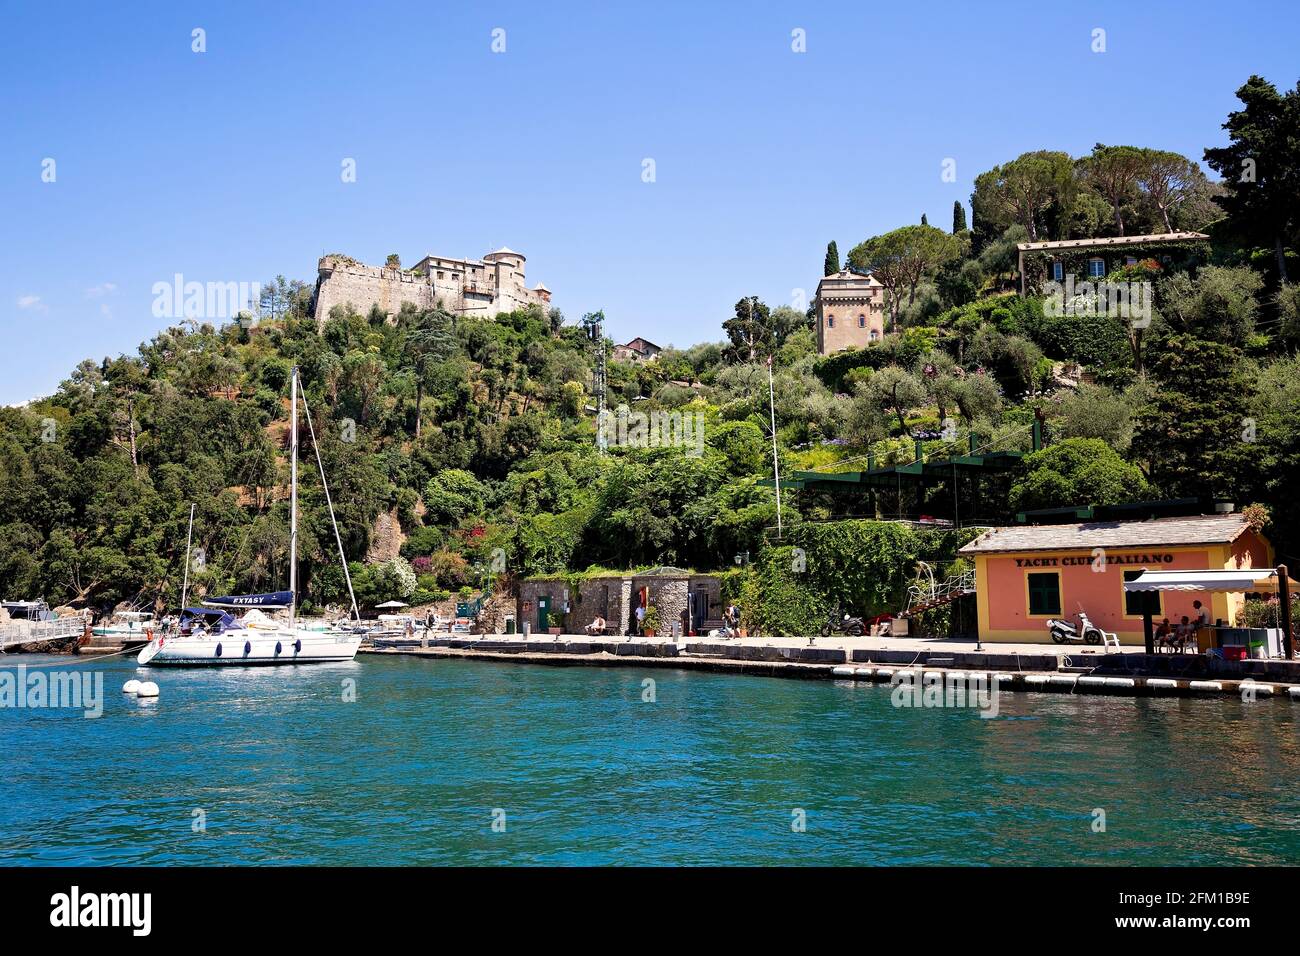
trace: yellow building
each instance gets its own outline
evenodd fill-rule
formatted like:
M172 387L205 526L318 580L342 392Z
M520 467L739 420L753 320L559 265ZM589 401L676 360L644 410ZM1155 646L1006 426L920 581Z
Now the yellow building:
M1239 513L1133 521L1100 521L992 529L959 550L960 555L975 562L979 636L987 642L1050 642L1046 622L1054 618L1072 618L1082 609L1101 630L1115 633L1122 644L1144 644L1144 611L1148 600L1156 623L1166 618L1176 625L1184 615L1195 620L1194 600L1202 600L1210 610L1210 621L1233 627L1244 600L1243 594L1178 592L1125 593L1124 581L1133 579L1143 570L1268 569L1273 559L1271 546Z

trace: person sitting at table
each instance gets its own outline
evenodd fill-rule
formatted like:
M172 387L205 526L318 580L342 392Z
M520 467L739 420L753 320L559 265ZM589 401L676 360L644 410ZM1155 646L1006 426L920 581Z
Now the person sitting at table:
M1194 643L1195 637L1196 625L1190 623L1188 616L1184 615L1181 619L1180 623L1175 629L1175 643L1178 647L1180 651L1188 644Z
M1174 629L1168 618L1164 618L1155 631L1155 644L1158 652L1160 647L1167 647L1172 645L1174 638Z

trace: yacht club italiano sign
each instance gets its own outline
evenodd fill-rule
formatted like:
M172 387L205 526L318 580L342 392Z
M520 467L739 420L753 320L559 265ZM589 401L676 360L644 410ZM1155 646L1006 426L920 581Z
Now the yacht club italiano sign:
M1174 557L1171 553L1149 553L1114 555L1097 548L1093 554L1053 555L1028 558L1015 558L1016 566L1020 568L1035 567L1063 567L1096 564L1111 564L1141 566L1173 563Z

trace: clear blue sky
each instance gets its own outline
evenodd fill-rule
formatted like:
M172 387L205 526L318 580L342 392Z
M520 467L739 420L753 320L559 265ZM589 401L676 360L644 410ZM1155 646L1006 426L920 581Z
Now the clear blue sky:
M718 338L737 298L752 293L775 305L816 286L827 240L837 239L842 254L867 236L920 219L947 227L954 198L967 202L975 174L1035 147L1086 153L1096 141L1172 148L1199 160L1203 147L1219 143L1235 89L1254 71L1284 88L1300 80L1300 5L1286 1L1226 7L1221 3L626 3L8 3L0 36L0 329L4 350L0 404L50 393L80 359L130 352L168 322L151 315L152 286L178 272L194 281L262 281L278 273L314 282L317 257L340 250L372 264L397 251L408 266L427 252L474 257L505 244L528 255L528 282L545 281L569 320L603 307L611 336L683 345ZM207 53L190 51L194 27L206 29ZM807 53L791 52L791 30L806 30ZM341 162L356 159L357 183L341 182ZM957 182L941 182L941 162L957 160ZM506 53L491 52L492 30L506 30ZM1106 53L1089 49L1097 26L1106 30ZM644 158L655 160L657 182L641 182ZM40 181L46 157L56 160L56 182Z

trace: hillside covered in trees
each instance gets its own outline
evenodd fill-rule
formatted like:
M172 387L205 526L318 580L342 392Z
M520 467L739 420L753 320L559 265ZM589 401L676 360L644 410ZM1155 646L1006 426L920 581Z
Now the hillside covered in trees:
M951 231L922 223L864 239L850 247L846 264L885 282L892 335L864 349L818 357L811 313L746 297L723 323L724 341L665 351L647 364L608 363L609 406L703 414L705 449L615 447L598 454L592 391L593 348L582 327L538 308L489 320L407 309L394 318L333 312L320 331L311 315L312 288L280 278L267 288L259 320L218 326L189 322L161 331L132 355L82 362L49 399L0 411L0 595L107 608L123 600L173 609L179 600L190 502L198 503L191 582L199 594L267 590L287 584L288 375L299 365L361 602L399 597L415 604L480 586L502 570L513 576L663 564L708 569L731 567L738 553L755 557L749 579L783 594L763 556L776 549L767 360L771 357L781 470L861 468L868 451L882 464L909 461L919 434L934 452L964 448L972 432L987 447L1028 450L1030 423L1041 414L1047 443L1004 482L1005 511L1200 495L1266 505L1280 559L1299 563L1300 508L1290 487L1300 473L1300 299L1294 280L1300 235L1300 86L1284 93L1252 77L1226 125L1231 145L1206 151L1204 160L1222 179L1212 182L1191 158L1141 147L1099 145L1086 157L1037 150L978 176L969 220L957 202ZM1016 291L1017 241L1200 230L1211 236L1204 265L1166 274L1156 261L1143 261L1107 278L1153 283L1154 318L1141 330L1103 310L1060 315ZM305 604L342 605L346 596L318 477L303 468L301 564ZM783 500L787 539L818 546L813 526L845 515L846 503L790 493ZM400 556L376 555L384 522L401 527ZM890 539L902 576L920 547ZM943 488L911 507L944 514ZM880 529L857 522L864 547L882 547ZM824 259L827 275L841 266L834 244ZM850 555L856 546L839 535L834 553ZM836 585L823 574L821 598Z

